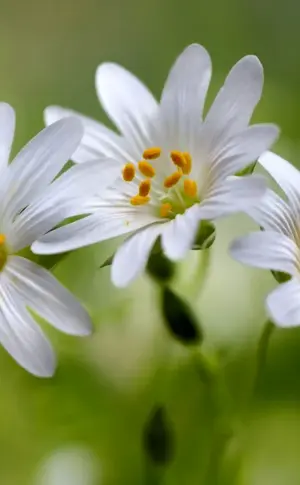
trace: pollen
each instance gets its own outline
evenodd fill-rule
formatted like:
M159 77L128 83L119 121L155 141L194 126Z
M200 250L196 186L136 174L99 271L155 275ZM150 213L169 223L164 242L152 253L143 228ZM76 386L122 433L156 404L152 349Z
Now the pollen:
M197 182L192 179L185 179L184 182L184 192L188 197L192 198L196 197L197 193Z
M182 177L182 173L178 171L176 172L175 172L169 176L165 178L164 183L164 187L166 188L170 188L177 184L177 183L180 179Z
M149 177L151 178L155 176L155 171L154 167L148 162L143 160L138 163L138 167L140 171L144 176Z
M183 153L179 151L174 151L171 151L170 155L172 160L174 164L184 172L184 169L186 165L186 159Z
M192 166L192 160L191 155L187 152L182 153L182 154L185 159L185 165L182 169L183 173L185 174L189 174L191 172Z
M130 203L134 206L138 206L147 204L150 200L150 198L151 197L147 196L136 195L130 199Z
M144 197L148 196L151 188L151 181L148 179L141 181L140 185L139 186L139 195Z
M159 158L159 157L161 154L161 148L159 147L153 147L146 149L143 153L143 158L145 158L147 160L151 160Z
M3 246L5 244L6 240L6 236L4 234L0 233L0 246Z
M163 218L167 217L172 210L172 206L171 204L167 202L168 203L163 203L160 208L160 216Z
M133 163L128 163L123 167L122 176L123 174L123 178L126 182L130 182L134 179L135 175L135 167Z

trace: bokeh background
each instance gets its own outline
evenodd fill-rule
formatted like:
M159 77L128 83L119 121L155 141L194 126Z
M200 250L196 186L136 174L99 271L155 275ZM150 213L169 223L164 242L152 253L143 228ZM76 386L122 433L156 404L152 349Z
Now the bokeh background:
M67 337L45 327L58 353L59 367L52 380L39 380L26 373L0 348L0 483L4 485L48 485L39 470L61 450L76 449L74 462L80 465L76 453L83 453L81 459L84 464L91 460L95 469L89 476L93 485L110 485L155 483L155 478L149 479L149 468L142 444L143 429L154 405L164 404L176 440L174 457L157 479L163 484L300 485L300 329L275 331L269 351L266 369L255 397L251 398L256 343L265 320L264 297L276 284L270 273L243 267L230 259L227 253L228 242L256 226L247 218L238 216L217 224L217 239L212 251L208 276L202 291L198 293L193 269L200 255L194 253L179 267L175 287L187 296L194 280L193 303L205 335L203 351L221 364L221 377L231 393L231 408L236 430L221 464L214 444L216 423L206 388L200 381L191 351L175 341L164 326L160 312L158 289L149 277L143 276L127 290L115 290L109 282L109 269L96 269L113 252L117 242L106 243L74 252L57 266L54 273L87 305L95 324L94 336L84 339ZM211 101L230 67L243 55L253 53L259 56L265 68L265 86L263 98L255 114L255 122L274 122L282 126L282 137L275 149L296 164L300 162L300 56L299 3L295 0L213 0L209 2L170 0L139 1L135 0L29 0L25 1L0 0L0 98L12 104L17 112L17 129L14 152L43 127L43 109L48 105L55 104L70 107L109 124L97 101L94 86L94 76L97 65L106 60L119 62L144 80L158 98L170 66L183 48L193 42L202 43L209 51L213 60L214 74L209 96ZM211 470L220 467L219 479ZM70 484L57 479L57 485Z

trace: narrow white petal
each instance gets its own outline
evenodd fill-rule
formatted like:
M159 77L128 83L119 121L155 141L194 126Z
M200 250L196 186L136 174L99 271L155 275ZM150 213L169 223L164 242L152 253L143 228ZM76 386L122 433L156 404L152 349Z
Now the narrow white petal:
M9 166L8 175L7 188L4 196L6 196L6 217L11 218L33 200L37 195L42 194L48 184L52 181L72 155L79 143L83 133L83 128L80 122L73 118L69 118L57 122L46 128L42 131L25 146Z
M296 216L299 214L300 206L300 172L290 163L274 153L270 152L266 152L259 158L259 162L264 168L274 179L283 190L286 194L289 200L294 211Z
M111 271L112 282L118 287L124 287L131 283L141 272L143 272L146 266L150 252L157 238L162 233L162 224L157 224L143 228L128 238L120 247L116 253L113 260Z
M177 59L171 70L167 80L162 94L161 105L161 112L164 126L163 127L164 135L172 144L176 140L177 145L174 147L185 149L192 146L199 131L199 126L201 122L204 104L212 72L211 61L208 53L201 45L193 44L186 48L183 52Z
M15 127L15 113L12 107L6 103L0 103L0 171L7 166L9 159L12 144L14 135Z
M4 347L21 366L31 373L39 377L51 377L55 371L56 361L52 348L42 332L25 307L25 303L20 298L12 286L2 278L1 291L0 331L0 342Z
M93 197L96 192L101 192L113 183L119 174L120 170L118 162L113 160L103 159L101 160L96 160L75 166L65 172L49 186L48 186L43 195L19 214L14 222L7 231L7 241L9 245L14 251L18 251L24 247L31 245L35 240L41 237L66 218L79 215L86 212L84 208L89 200Z
M164 226L162 234L162 247L167 257L172 260L176 261L184 258L192 246L196 235L200 220L198 216L198 206L194 206L189 209L182 215L177 215L174 220L171 221Z
M138 215L134 209L125 209L123 212L119 209L113 207L99 210L95 213L85 218L52 231L45 235L32 245L32 252L39 254L53 254L60 253L89 245L132 232L157 221L154 217L143 215Z
M158 104L148 89L132 74L117 64L111 63L104 63L98 67L96 74L96 88L100 102L108 115L124 136L131 140L136 152L136 157L141 157L142 153L149 143L149 129L152 122L158 111Z
M252 176L236 177L230 177L225 181L214 187L210 190L199 207L199 217L202 219L215 219L229 215L238 212L248 211L251 206L256 205L266 192L266 187L265 180L262 176L256 175L250 175Z
M281 327L291 327L300 326L300 284L298 278L294 278L289 281L278 286L273 292L269 294L266 300L266 304L268 312L275 323Z
M50 272L33 262L17 256L13 256L7 268L7 274L16 293L26 304L56 328L70 335L78 335L82 336L90 334L92 329L92 325L89 315L72 294L61 284L54 277Z
M261 124L259 125L252 125L242 132L232 137L219 153L211 167L212 175L215 179L223 179L229 175L233 175L244 168L249 164L254 161L273 144L279 134L279 130L277 126L270 124Z
M282 234L276 232L262 231L257 231L234 241L230 248L230 252L233 258L245 264L256 267L261 268L284 272L291 275L297 274L297 259L299 251L294 241Z
M257 224L266 230L280 232L293 239L297 233L297 221L294 220L293 212L290 206L273 191L268 188L265 194L259 203L247 210L248 215L254 219Z
M84 129L84 135L78 148L72 156L72 160L75 162L80 163L100 158L104 156L118 160L122 163L131 160L133 156L127 148L127 145L125 139L100 123L75 111L56 106L48 106L44 112L44 116L46 125L49 125L63 118L70 117L76 117L82 122Z

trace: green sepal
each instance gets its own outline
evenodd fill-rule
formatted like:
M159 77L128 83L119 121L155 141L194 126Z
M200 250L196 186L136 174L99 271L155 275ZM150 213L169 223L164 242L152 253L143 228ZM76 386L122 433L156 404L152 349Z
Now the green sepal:
M284 283L290 280L291 279L291 275L288 274L283 272L270 270L273 276L278 283Z
M195 250L204 250L210 248L214 242L216 237L216 230L215 225L208 221L201 221L198 230L192 249Z
M251 175L256 167L257 161L254 162L246 167L240 171L236 173L236 176L241 176Z

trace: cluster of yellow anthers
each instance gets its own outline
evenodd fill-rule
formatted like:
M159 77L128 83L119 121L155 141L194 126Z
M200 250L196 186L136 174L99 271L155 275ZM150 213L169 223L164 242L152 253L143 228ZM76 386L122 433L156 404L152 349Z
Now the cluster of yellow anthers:
M0 233L0 270L3 268L7 260L7 253L5 245L6 241L6 237L4 234Z
M130 204L137 206L147 204L150 200L151 180L156 174L155 169L149 161L159 158L161 154L161 148L157 147L152 147L145 150L143 154L144 159L138 162L138 169L146 178L139 183L139 193L130 199ZM170 189L176 185L182 177L183 175L187 175L191 172L192 164L192 160L191 155L187 152L174 151L169 154L172 161L177 168L172 174L166 177L163 183L165 189ZM197 183L193 179L185 178L183 184L183 189L186 196L192 198L196 197L197 193ZM136 166L132 163L127 163L123 168L123 178L126 182L130 182L135 178L136 172ZM160 213L161 217L167 217L172 210L172 205L168 202L164 202L160 208Z

